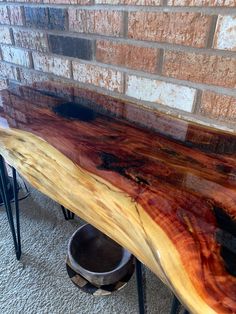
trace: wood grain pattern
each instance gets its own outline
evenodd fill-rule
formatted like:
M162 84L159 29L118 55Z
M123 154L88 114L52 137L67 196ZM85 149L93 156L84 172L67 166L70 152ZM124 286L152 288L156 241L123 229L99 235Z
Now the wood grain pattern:
M132 252L168 285L193 313L236 313L236 136L182 121L106 96L60 84L42 83L29 87L17 87L1 92L0 123L0 153L37 188L104 232Z

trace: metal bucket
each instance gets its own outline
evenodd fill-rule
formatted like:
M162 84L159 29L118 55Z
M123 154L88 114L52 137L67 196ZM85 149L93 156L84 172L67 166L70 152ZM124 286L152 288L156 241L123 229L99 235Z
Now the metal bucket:
M72 236L69 242L68 251L68 256L73 269L95 286L109 285L117 282L125 276L133 265L133 255L129 252L90 224L86 224L79 228Z

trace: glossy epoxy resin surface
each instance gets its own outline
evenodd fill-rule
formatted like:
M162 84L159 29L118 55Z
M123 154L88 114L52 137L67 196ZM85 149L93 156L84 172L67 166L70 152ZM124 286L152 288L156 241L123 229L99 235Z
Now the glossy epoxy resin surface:
M236 136L172 118L158 112L154 112L123 101L89 91L55 83L39 83L29 87L16 87L0 92L0 154L36 187L86 220L128 249L143 262L173 290L189 310L195 313L236 313Z

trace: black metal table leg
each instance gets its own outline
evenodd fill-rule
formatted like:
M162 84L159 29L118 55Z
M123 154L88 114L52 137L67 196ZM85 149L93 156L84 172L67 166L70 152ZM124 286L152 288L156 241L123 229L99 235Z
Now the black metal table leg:
M172 302L171 312L169 313L174 314L180 313L179 312L181 308L181 304L177 298L176 297L175 295Z
M174 314L178 314L180 311L182 306L178 299L177 299L175 295L173 298L171 310L171 312L169 313ZM190 314L188 310L185 309L183 313L184 314Z
M138 296L139 310L139 314L145 314L144 294L143 283L142 269L142 265L140 261L137 258L136 261L136 278L137 286Z
M17 259L20 259L21 253L21 241L20 228L20 224L19 207L18 192L19 192L16 175L16 171L13 167L12 170L13 180L13 184L14 202L15 206L16 220L16 228L17 240L18 246L17 253L16 252L17 256L18 254Z
M74 219L74 213L73 213L67 209L63 206L61 205L62 210L65 220L70 220Z
M18 187L16 177L16 172L14 168L12 168L13 178L13 188L14 198L16 217L16 226L14 222L9 191L8 186L7 188L8 182L7 175L5 170L5 166L3 157L0 154L0 189L1 195L6 211L12 235L17 259L19 260L21 256L21 247L20 226L19 214L18 193Z

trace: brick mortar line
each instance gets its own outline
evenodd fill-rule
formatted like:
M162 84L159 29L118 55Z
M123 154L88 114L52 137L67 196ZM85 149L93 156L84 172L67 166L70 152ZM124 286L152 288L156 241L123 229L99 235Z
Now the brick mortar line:
M32 54L32 51L29 51L28 57L29 57L30 64L30 68L33 68L34 70L34 62Z
M6 10L7 12L7 16L10 23L11 25L12 22L10 16L10 10L8 6L7 6ZM0 7L1 9L1 4ZM2 25L2 24L1 23L1 25Z
M226 15L232 15L236 14L236 7L198 7L182 6L184 7L176 6L164 6L134 5L115 5L103 4L89 5L67 4L51 4L20 2L11 3L9 2L0 2L0 6L4 5L11 6L16 6L39 7L49 7L65 9L72 7L76 9L86 10L117 11L126 11L131 12L135 11L148 12L191 12L201 13L213 15L219 15L217 14Z
M175 108L170 107L160 104L142 100L137 99L133 97L128 96L124 94L113 91L109 91L109 90L95 85L83 83L70 79L63 77L57 76L53 74L49 74L48 80L52 80L56 82L61 81L67 83L71 83L76 86L89 90L102 93L102 94L117 98L123 100L129 101L144 108L151 110L157 110L166 114L168 114L179 118L188 121L196 122L202 125L214 127L214 128L224 130L230 132L235 132L236 128L235 124L229 121L225 121L215 120L199 114L195 114L191 113ZM41 71L25 68L30 72L34 72L39 74L43 73ZM23 85L25 84L20 81L16 81L11 79L10 81L18 82L17 83Z
M102 40L113 41L133 45L144 47L156 48L168 50L179 51L190 53L213 55L227 57L231 57L236 58L236 51L224 50L211 48L201 48L181 45L179 44L143 40L139 40L130 38L101 35L99 34L81 33L68 31L48 30L29 27L22 25L12 25L2 24L1 26L11 27L17 30L34 31L38 31L44 34L51 34L61 36L65 36L78 38L82 38L92 40Z
M69 63L69 71L70 79L74 80L74 75L72 61Z
M124 73L123 76L123 88L122 86L123 90L123 94L127 93L126 92L127 80L127 73Z
M192 109L192 113L195 114L199 113L200 112L200 108L202 99L202 90L197 90L195 99L194 104Z
M22 6L20 9L21 14L22 18L23 25L26 25L26 20L24 7Z
M92 45L92 60L95 61L96 61L97 47L96 40L93 40Z
M126 93L127 79L127 73L123 72L122 79L122 93L125 94Z
M9 28L10 35L11 41L13 46L15 46L15 39L13 33L13 29L11 28ZM1 45L1 44L0 43L0 45Z
M46 53L50 53L51 49L51 45L49 39L48 33L43 34L45 35L46 39L46 47L48 51L44 52ZM33 49L29 49L33 51L35 50ZM37 51L36 48L35 51ZM21 48L23 48L22 46Z
M213 47L214 38L216 30L216 26L218 18L218 16L212 16L212 22L211 20L210 30L208 36L207 44L207 48L209 48Z
M157 69L157 74L160 74L161 76L162 72L164 59L164 49L160 49L158 59L157 57L158 62L157 60L157 66L156 71Z
M59 57L67 60L74 61L78 62L82 64L87 64L96 66L121 72L126 74L124 75L134 75L143 78L154 80L162 81L167 83L174 84L180 86L184 86L195 89L205 91L211 91L220 94L229 96L236 97L236 90L232 88L223 87L221 86L211 85L178 79L170 77L158 75L159 74L153 74L146 72L139 71L122 67L107 64L99 62L90 61L86 61L81 59L69 57L66 58L60 55L50 54L50 56ZM8 64L27 69L32 69L27 67L17 64L12 63L1 59L0 63L2 62ZM51 73L49 72L38 71L41 73ZM44 53L39 53L40 54L46 55Z
M68 10L66 10L65 15L65 21L64 25L65 27L65 31L68 31L69 29L69 15ZM48 11L48 15L49 17L49 13Z
M123 31L123 36L124 38L128 38L128 13L126 10L123 14L123 29L124 33Z

